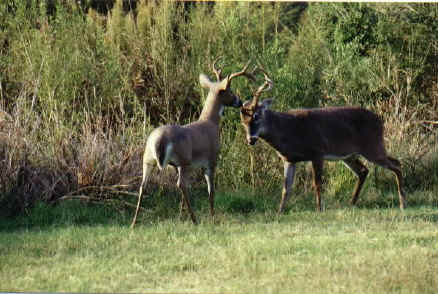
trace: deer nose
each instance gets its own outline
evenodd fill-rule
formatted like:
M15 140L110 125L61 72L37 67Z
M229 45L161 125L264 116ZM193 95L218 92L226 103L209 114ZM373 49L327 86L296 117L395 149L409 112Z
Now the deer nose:
M237 97L236 98L233 104L234 107L239 108L243 106L241 105L243 105L241 100Z
M256 142L258 138L256 137L248 137L247 140L249 145L254 145Z

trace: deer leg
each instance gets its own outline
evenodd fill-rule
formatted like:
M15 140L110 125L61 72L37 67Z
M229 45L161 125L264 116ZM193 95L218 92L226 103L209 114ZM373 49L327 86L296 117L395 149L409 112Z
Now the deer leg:
M214 183L214 168L207 168L205 172L205 179L206 179L209 196L210 208L210 213L213 218L214 214L214 196L215 192Z
M150 175L154 169L155 165L148 163L143 162L143 172L142 181L140 186L139 191L138 201L134 217L133 218L131 225L131 229L134 228L139 210L143 194L143 187L145 186L149 179Z
M401 211L402 210L406 207L406 203L405 194L402 188L403 184L403 179L401 170L401 166L400 162L396 159L389 156L388 157L385 153L383 156L372 156L372 153L371 156L366 156L367 159L372 162L378 165L391 170L396 176L397 185L399 197L400 207Z
M183 210L186 208L185 205L184 197L181 197L180 200L180 205L179 216L180 220L183 220Z
M185 204L187 209L194 224L197 224L196 218L191 207L189 197L188 199L187 185L188 187L187 174L189 169L186 167L182 166L178 167L178 181L177 185L181 192L182 196L182 200Z
M180 220L183 220L183 210L186 208L184 199L182 196L180 199L179 212L179 216ZM179 187L180 183L179 185L179 173L178 168L179 167L173 166L175 170L175 171L177 174L178 179L177 186Z
M388 156L389 161L391 162L393 166L392 170L395 174L396 176L399 199L400 204L399 205L401 210L403 210L407 205L406 201L406 197L402 187L403 183L403 179L400 162L396 159Z
M178 180L177 185L181 193L180 204L179 214L179 218L181 221L184 220L184 216L183 211L187 209L186 203L185 201L185 197L184 197L182 185L186 186L185 187L189 185L186 183L183 184L181 179L181 181L180 182L179 172L177 168L178 174ZM187 195L186 193L185 195Z
M291 187L292 187L294 179L295 169L296 168L295 164L290 162L284 161L284 183L282 193L282 197L278 212L278 214L280 214L284 212L285 205L288 200L290 196Z
M366 166L357 158L353 157L354 158L350 158L343 160L344 164L358 177L358 181L356 184L351 201L351 205L355 205L358 199L361 190L369 171L368 170Z
M402 188L403 183L403 179L401 170L401 166L400 162L396 159L388 156L383 157L385 158L373 159L369 160L383 167L391 170L396 176L397 185L398 191L399 196L400 208L402 211L406 206L406 201L405 194Z
M312 163L313 170L312 168L313 174L313 185L315 189L316 195L316 199L317 211L322 211L321 194L322 179L323 165L323 160L319 159L317 160L313 160Z

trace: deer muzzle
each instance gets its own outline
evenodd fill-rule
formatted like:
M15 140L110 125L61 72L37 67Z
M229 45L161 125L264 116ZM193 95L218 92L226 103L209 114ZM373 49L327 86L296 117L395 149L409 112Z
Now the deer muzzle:
M252 136L248 136L247 139L247 141L249 145L253 145L257 142L258 138L259 137Z
M238 108L242 107L243 103L242 102L238 96L235 96L234 103L233 101L232 107Z

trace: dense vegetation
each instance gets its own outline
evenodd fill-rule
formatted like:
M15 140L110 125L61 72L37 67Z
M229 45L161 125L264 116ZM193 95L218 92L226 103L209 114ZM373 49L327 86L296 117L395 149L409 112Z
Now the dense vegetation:
M403 163L409 204L437 205L438 178L437 133L438 111L438 5L428 3L421 4L263 3L235 2L200 3L159 1L79 1L7 0L0 3L0 155L0 213L5 217L25 211L38 200L50 203L79 196L91 201L116 203L117 207L132 206L139 183L141 159L145 139L152 128L165 123L185 123L195 120L199 114L206 94L198 84L199 73L211 74L210 65L216 56L224 56L222 65L226 73L238 70L250 59L261 61L276 83L271 95L275 97L274 110L335 105L361 105L378 113L385 122L387 149ZM216 182L222 191L252 191L279 199L282 167L274 152L263 143L251 148L246 146L237 110L227 110L222 125L222 149ZM355 181L354 176L338 164L329 164L326 168L325 198L333 203L346 203ZM396 191L392 174L373 168L362 195L378 204L394 201L381 199L380 190ZM303 163L299 168L295 194L306 194L310 189L310 174ZM245 101L258 86L243 79L233 82L234 89ZM171 173L155 178L148 192L159 191L157 184L173 183L175 177ZM195 177L195 188L203 179Z

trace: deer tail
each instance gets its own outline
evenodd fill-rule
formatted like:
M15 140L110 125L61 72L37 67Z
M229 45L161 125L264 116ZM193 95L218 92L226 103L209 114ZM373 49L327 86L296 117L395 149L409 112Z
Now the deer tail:
M173 148L173 146L172 142L170 142L166 136L162 136L157 141L155 147L156 158L158 166L160 170L165 168L167 166L169 159L170 154Z

